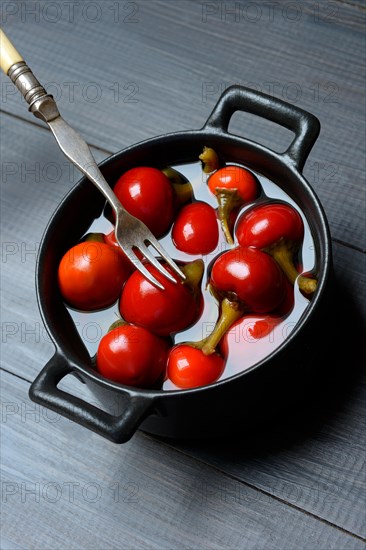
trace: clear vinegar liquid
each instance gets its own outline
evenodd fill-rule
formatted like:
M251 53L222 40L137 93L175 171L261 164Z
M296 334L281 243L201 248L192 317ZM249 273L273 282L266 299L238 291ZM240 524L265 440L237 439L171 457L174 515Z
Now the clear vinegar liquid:
M280 321L270 333L262 339L254 341L238 333L238 340L243 340L242 351L240 348L240 358L229 351L224 372L219 379L221 380L242 372L272 352L283 343L296 325L309 304L309 300L303 296L295 284L294 291L294 306L290 313ZM210 334L214 327L219 315L219 307L217 302L207 289L209 265L223 252L238 245L228 245L225 239L218 220L219 232L219 241L215 250L204 256L187 254L177 249L171 239L171 231L164 237L160 241L164 248L175 261L189 262L201 257L205 264L205 271L202 282L202 291L204 302L202 315L195 325L174 335L174 343L191 342L198 341ZM91 357L95 356L100 340L107 332L110 325L120 317L117 301L114 305L104 310L93 312L83 312L68 307L69 312L82 339ZM287 203L294 207L301 215L304 225L304 239L297 258L302 267L302 273L313 272L316 264L315 249L309 225L303 213L292 198L277 185L260 174L251 170L257 177L261 185L262 191L260 196L255 202L245 205L240 211L237 217L243 212L255 204L270 199L276 199ZM216 199L209 190L207 183L208 175L204 174L200 162L172 166L192 183L194 194L194 200L206 202L216 209L217 205ZM107 234L113 230L113 224L103 215L93 221L86 233L97 232ZM161 387L165 390L174 390L178 388L167 379ZM256 345L256 354L252 353Z

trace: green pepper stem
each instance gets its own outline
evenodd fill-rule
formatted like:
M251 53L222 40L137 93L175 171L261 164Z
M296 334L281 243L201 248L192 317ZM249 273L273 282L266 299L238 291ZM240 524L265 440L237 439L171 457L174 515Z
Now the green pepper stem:
M216 196L218 204L218 216L226 239L229 244L234 244L233 238L231 234L230 225L230 215L233 210L237 207L243 203L241 198L238 193L237 189L232 189L216 188Z
M204 146L202 153L198 156L201 161L203 166L203 172L207 174L211 173L218 169L220 165L219 157L218 156L214 149Z
M108 333L113 330L126 325L129 324L122 318L118 318L117 320L112 323L109 327L107 331Z
M84 242L98 242L105 243L104 238L102 233L93 232L95 233L89 233L83 238Z
M186 182L188 183L171 183L180 206L181 205L185 204L193 199L193 191L192 186L190 182Z
M209 355L215 352L220 341L235 321L242 317L244 311L239 302L231 301L226 298L221 301L221 314L211 334L202 340L191 344L194 347L200 349L205 355Z
M161 170L165 176L169 179L172 186L177 199L180 206L192 200L193 198L193 189L192 185L186 177L179 172L171 167L166 167Z
M184 284L188 286L193 292L195 296L200 294L200 286L204 272L204 268L205 268L203 260L198 259L181 266L180 267L186 277Z
M268 251L281 267L289 281L294 285L296 281L301 291L306 294L310 294L314 293L317 287L317 279L309 278L299 274L296 269L293 262L293 246L289 245L284 241L281 242L270 248Z

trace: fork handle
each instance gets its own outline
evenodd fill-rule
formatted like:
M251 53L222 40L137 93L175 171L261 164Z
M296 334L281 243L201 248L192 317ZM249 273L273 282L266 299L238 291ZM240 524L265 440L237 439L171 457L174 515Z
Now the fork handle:
M0 43L1 47L0 54L0 64L1 68L9 77L21 93L29 106L29 111L33 113L36 117L48 122L59 116L58 108L51 95L47 93L44 88L35 76L24 60L22 56L16 49L2 29L0 27ZM42 110L39 109L42 104Z
M84 139L71 128L60 116L56 103L51 95L47 93L19 53L0 27L0 67L9 77L22 94L29 105L29 110L37 117L48 123L60 147L69 160L89 178L98 188L109 202L117 215L122 214L130 219L130 223L136 221L123 207L102 175L88 146Z
M144 242L149 241L158 251L158 243L154 244L154 238L149 229L126 210L116 196L104 178L85 140L63 120L59 112L55 101L51 95L47 93L1 28L0 29L0 67L8 75L19 90L29 105L29 111L48 124L59 146L68 159L92 181L103 194L112 207L116 215L116 237L120 247L145 277L158 287L164 288L159 282L145 267L141 261L137 260L130 243L123 245L117 235L119 220L123 216L124 224L129 224L129 229L131 233L136 235L143 230L144 236ZM161 246L159 250L164 258L184 280L184 275L179 268ZM167 272L165 276L175 282L174 278Z
M23 56L19 53L6 35L2 29L0 29L0 65L5 74L7 74L12 65L20 62L24 62Z

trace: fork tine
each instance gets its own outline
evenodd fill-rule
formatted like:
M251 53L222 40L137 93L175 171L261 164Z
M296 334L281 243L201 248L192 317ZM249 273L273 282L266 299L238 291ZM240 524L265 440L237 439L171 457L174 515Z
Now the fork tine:
M145 244L138 244L140 245L135 245L144 255L147 260L158 270L161 274L172 282L176 283L177 281L176 280L164 267L156 258L151 252Z
M117 200L116 196L115 199L118 203L116 210L117 216L115 226L115 236L118 244L138 270L153 284L164 291L164 286L156 280L156 278L148 271L139 258L135 254L134 249L138 249L155 268L166 278L172 282L177 283L176 279L157 259L148 248L149 243L154 248L172 269L180 278L181 280L185 280L185 276L178 266L170 257L151 232L142 222L128 213Z
M156 239L152 238L150 238L145 240L145 242L150 243L166 262L175 272L183 281L187 278L183 272L178 266L172 259L165 250Z
M154 285L164 291L164 286L151 274L141 261L131 249L124 248L123 250L129 259L142 274L148 280ZM168 274L170 279L172 277ZM164 274L165 276L165 269Z

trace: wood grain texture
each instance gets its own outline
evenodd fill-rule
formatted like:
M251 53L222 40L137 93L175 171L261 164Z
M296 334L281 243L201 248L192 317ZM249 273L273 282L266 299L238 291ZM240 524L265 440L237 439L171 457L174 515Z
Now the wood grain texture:
M322 132L305 169L305 174L325 205L334 237L339 240L365 250L365 202L363 173L364 165L365 104L363 100L364 80L364 33L365 11L346 3L329 3L297 2L274 9L272 16L266 3L253 3L250 10L245 2L144 1L121 3L118 13L113 11L114 2L105 1L95 13L86 9L88 2L80 2L72 16L62 9L56 25L50 21L52 14L46 11L47 2L37 2L39 17L20 11L6 17L5 26L14 43L26 50L26 57L38 76L55 95L64 116L94 144L112 152L142 140L167 132L199 127L203 124L223 89L233 83L247 85L292 102L316 114L322 122ZM234 118L230 130L282 150L289 144L290 135L255 117L243 116ZM3 110L29 119L19 94L4 77L2 81ZM28 42L27 32L38 38ZM71 56L73 63L65 63Z
M355 376L350 385L345 363L342 384L338 380L338 388L331 379L319 397L308 391L306 403L299 402L295 410L288 411L274 421L269 418L269 425L247 433L238 433L235 439L196 444L181 444L174 447L245 482L294 506L298 507L362 537L366 537L365 498L365 404L366 398L365 377Z
M80 177L78 170L71 165L58 148L52 134L47 130L3 114L2 119L3 128L7 128L7 139L2 142L1 167L2 174L1 197L1 263L3 299L2 304L2 344L4 353L2 357L7 369L29 380L41 367L40 361L53 354L53 347L43 326L37 306L35 290L35 270L37 254L42 236L50 218L59 203ZM99 161L106 156L93 149L94 157Z
M23 365L23 375L31 381L40 368L39 356L43 357L43 361L52 354L52 346L41 322L37 306L34 285L34 272L39 244L46 226L58 204L79 178L79 174L62 155L49 131L16 119L8 115L3 115L3 126L6 130L8 139L2 143L2 177L1 200L2 236L2 269L4 294L3 307L3 347L8 366L15 374L22 374L18 365ZM335 243L335 266L338 276L353 300L364 306L366 288L364 266L364 254ZM105 155L94 149L98 161ZM15 342L20 355L12 349ZM21 147L21 157L17 150Z
M26 546L31 549L56 548L116 548L155 548L159 549L201 548L276 549L281 548L360 549L364 546L360 540L248 486L221 474L214 469L187 457L140 434L123 447L116 446L29 402L27 396L28 384L15 377L3 372L1 390L4 406L1 426L2 438L8 442L2 456L2 512L4 549Z
M365 418L362 399L364 387L354 382L353 388L337 402L326 400L316 405L316 414L325 422L317 424L316 419L299 419L299 426L283 423L268 439L263 449L261 439L251 441L252 451L248 451L246 440L239 447L229 441L221 451L217 452L217 445L199 446L177 446L181 450L210 463L252 485L289 503L321 517L351 532L362 535L364 528L363 501L363 467L364 447L360 445L362 438L358 417ZM17 137L21 132L27 145L22 147L22 161L16 164L17 154L8 158L16 165L9 165L14 174L8 174L2 189L2 242L3 251L2 274L4 295L2 306L2 356L5 369L31 382L53 353L53 347L43 326L37 307L34 286L35 252L45 226L54 209L78 176L76 172L70 173L49 132L6 116L4 120L10 125L9 134L13 133L13 151ZM334 253L335 269L344 297L343 301L350 304L350 310L339 308L340 328L343 337L337 349L336 362L345 361L353 368L362 362L362 337L357 341L358 332L348 335L349 328L362 322L362 311L366 309L366 282L363 267L366 255L335 243ZM94 400L86 388L76 386L72 378L65 383L66 390L90 400ZM37 154L37 148L42 152L42 162L33 160ZM38 172L48 174L48 178L38 178ZM282 443L282 447L277 447L276 436ZM352 348L352 363L347 353ZM264 430L263 438L269 435Z
M166 443L225 472L240 480L264 491L362 537L366 537L365 494L366 490L365 477L366 435L365 431L366 409L366 381L365 372L366 356L364 342L366 323L366 283L364 275L365 256L346 247L335 246L334 254L337 279L336 303L330 312L328 325L323 328L323 348L318 350L320 371L319 376L307 389L304 397L278 415L268 419L265 425L244 427L235 437L206 443Z
M2 548L51 548L317 548L364 548L361 537L365 537L365 421L364 332L366 306L364 145L365 125L364 82L365 2L336 0L332 2L295 1L277 6L271 16L267 2L137 0L117 3L107 0L94 4L83 0L70 9L69 3L32 2L4 3L1 22L40 80L54 93L63 115L93 145L97 161L124 147L162 133L202 126L223 89L233 83L248 85L312 111L322 122L322 132L303 171L324 204L334 239L334 261L338 284L334 332L327 326L323 353L330 372L327 384L319 384L298 407L254 431L247 429L234 440L207 442L165 442L139 432L126 446L114 446L86 430L29 402L27 395L29 383L53 354L53 346L44 330L37 308L34 286L35 255L46 224L62 198L80 177L58 150L48 130L26 111L25 103L9 81L1 76L2 116L1 124L2 356L2 489L11 492L3 503ZM233 118L229 129L280 151L288 147L292 134L256 117L238 113ZM86 388L67 377L64 389L91 400ZM36 495L25 492L35 487Z

